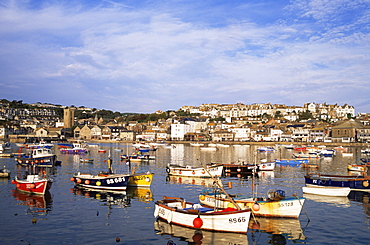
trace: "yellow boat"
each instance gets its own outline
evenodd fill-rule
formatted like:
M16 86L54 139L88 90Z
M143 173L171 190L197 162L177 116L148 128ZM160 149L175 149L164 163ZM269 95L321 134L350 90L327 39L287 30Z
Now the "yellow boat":
M148 173L144 174L136 174L130 175L129 179L128 186L141 187L150 187L151 184L153 180L154 173Z
M250 208L255 216L273 217L288 218L298 218L301 212L305 199L306 198L294 196L290 197L285 197L285 192L278 190L271 190L267 193L268 197L262 198L263 197L256 198L248 197L246 198L242 196L234 195L233 198L234 202L242 209L246 209ZM225 194L218 192L204 190L199 196L199 200L202 205L223 209L229 207L234 208L234 204L227 198Z

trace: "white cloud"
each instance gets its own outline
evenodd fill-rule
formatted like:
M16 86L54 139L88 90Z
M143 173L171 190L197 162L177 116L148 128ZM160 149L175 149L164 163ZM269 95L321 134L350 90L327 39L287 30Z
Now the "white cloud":
M56 5L46 1L39 7L32 8L25 4L0 4L0 60L2 77L0 81L1 92L0 97L15 93L9 85L15 80L26 86L44 88L31 94L35 97L17 92L23 98L18 99L39 101L44 98L55 103L81 105L122 111L151 112L158 110L176 109L186 104L196 105L209 102L219 103L254 102L284 103L297 105L312 101L359 105L362 111L370 109L363 105L370 75L368 69L369 31L364 27L369 25L369 12L363 8L369 1L303 1L294 1L290 6L276 6L268 11L257 9L250 9L248 5L241 6L242 11L258 13L258 19L251 18L252 14L245 18L238 12L237 18L233 18L233 12L224 11L208 2L202 2L211 14L214 7L221 20L232 19L213 25L214 16L199 16L204 10L185 4L176 9L167 2L146 6L128 6L117 1L104 1L105 5L87 6L82 1L77 5ZM267 22L262 21L263 14L275 11L279 17L287 9L291 10L285 18L271 21L271 14ZM356 19L344 16L346 10L358 12ZM178 8L192 10L189 16ZM232 6L233 11L238 11L236 6Z

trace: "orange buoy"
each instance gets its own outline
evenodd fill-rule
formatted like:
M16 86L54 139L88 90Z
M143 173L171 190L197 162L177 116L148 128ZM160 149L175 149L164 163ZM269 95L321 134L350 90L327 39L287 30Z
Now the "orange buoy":
M70 181L74 182L76 180L74 179L76 178L72 177L71 176Z
M88 185L90 184L90 180L85 180L85 184Z
M83 181L81 179L77 178L77 183L81 183Z
M259 211L260 209L260 205L258 203L254 203L252 207L253 210L255 211Z
M203 221L199 216L193 220L193 226L196 228L201 228L203 224Z

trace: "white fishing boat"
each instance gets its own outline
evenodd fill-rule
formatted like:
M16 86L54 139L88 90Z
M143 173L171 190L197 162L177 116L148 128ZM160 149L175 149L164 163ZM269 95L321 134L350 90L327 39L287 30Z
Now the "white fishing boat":
M182 166L178 165L174 165L168 164L166 168L166 172L170 175L180 176L191 177L201 177L206 178L217 177L221 177L221 176L223 172L223 165L221 164L206 164L205 167Z
M348 167L347 165L348 171L351 171L364 172L366 167L368 166L364 164L354 164L348 163Z
M310 194L320 195L329 196L334 196L339 197L337 196L347 197L351 190L349 187L337 187L323 186L311 185L307 185L303 187L302 188L303 193Z
M342 156L345 157L352 157L353 155L353 153L343 152L342 151Z
M274 162L261 162L258 166L257 164L258 168L257 170L260 171L273 171L275 168L276 163Z
M56 156L52 151L51 149L47 148L32 148L31 151L26 154L21 154L19 154L16 160L19 165L26 166L50 167L53 167L56 163ZM20 152L21 153L22 149L20 149Z
M163 199L155 202L154 216L167 221L168 223L182 226L197 229L225 232L242 233L247 233L251 213L250 209L238 210L230 207L220 211L215 211L211 208L204 207L198 203L187 202L181 198L165 197Z
M190 228L178 225L170 224L168 222L161 219L156 219L154 222L154 227L156 234L160 234L167 237L170 235L172 237L180 240L183 244L196 245L205 244L230 245L234 244L241 245L248 245L248 239L247 234L218 232L216 231L210 231L195 229ZM171 244L170 242L166 244Z

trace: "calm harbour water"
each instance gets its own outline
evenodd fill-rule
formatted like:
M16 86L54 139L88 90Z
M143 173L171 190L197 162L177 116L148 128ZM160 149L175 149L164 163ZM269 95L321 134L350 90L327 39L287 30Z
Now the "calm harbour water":
M155 152L156 160L148 163L133 163L138 173L150 171L155 173L154 180L150 189L140 188L127 189L126 195L83 191L75 188L70 179L76 171L96 173L107 169L106 160L109 153L98 153L98 149L102 148L111 152L113 159L113 167L116 172L128 173L128 166L119 160L120 154L132 153L132 147L124 144L100 144L99 148L90 147L90 153L85 155L65 155L59 153L56 146L54 150L62 164L56 168L53 176L54 182L49 194L44 197L32 196L16 191L11 179L18 171L14 158L0 158L0 166L5 166L12 171L11 178L7 179L0 179L1 237L1 244L166 244L171 240L176 244L319 244L370 244L369 239L370 226L369 221L370 210L369 193L363 192L351 192L349 197L343 198L303 195L307 198L299 219L258 219L259 227L251 222L247 235L211 232L200 233L195 230L169 225L165 222L156 221L153 215L155 200L162 199L163 195L182 197L191 202L197 202L199 193L208 185L212 185L212 181L207 179L168 178L164 167L169 163L185 164L197 166L201 163L218 162L225 163L242 161L249 162L259 159L291 158L293 151L275 145L279 150L274 153L257 153L256 146L241 146L221 147L215 152L200 151L199 148L181 144L171 148L160 148ZM302 196L301 188L304 184L304 175L308 170L301 167L277 167L274 172L260 174L256 181L258 193L265 196L269 189L282 189L289 195L295 194ZM358 161L361 156L358 148L350 148L349 151L354 153L354 157L343 157L339 153L335 157L312 160L320 165L320 171L324 173L347 174L346 163ZM246 176L241 178L235 177L222 178L224 184L232 181L232 188L229 193L251 194L251 177ZM94 158L94 164L80 163L79 158ZM18 152L17 146L13 145L13 152Z

